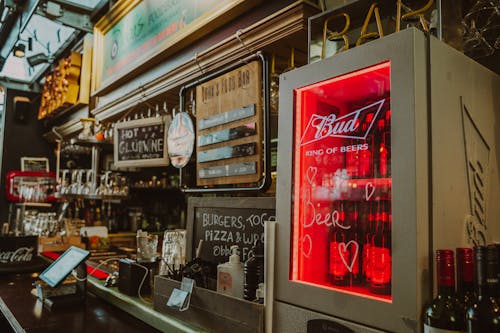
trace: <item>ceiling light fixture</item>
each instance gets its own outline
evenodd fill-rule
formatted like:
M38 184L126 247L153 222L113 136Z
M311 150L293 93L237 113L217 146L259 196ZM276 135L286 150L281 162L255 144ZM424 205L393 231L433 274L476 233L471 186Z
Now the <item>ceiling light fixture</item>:
M13 52L14 56L21 58L23 58L25 55L26 46L24 44L20 43L18 43L14 48Z

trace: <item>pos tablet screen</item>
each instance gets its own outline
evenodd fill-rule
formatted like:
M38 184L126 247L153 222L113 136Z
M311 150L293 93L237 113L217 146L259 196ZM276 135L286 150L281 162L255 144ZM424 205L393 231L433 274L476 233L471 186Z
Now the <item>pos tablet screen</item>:
M55 261L40 274L39 278L47 283L50 287L56 287L60 283L68 276L70 272L89 256L90 252L74 246L72 246L67 250Z

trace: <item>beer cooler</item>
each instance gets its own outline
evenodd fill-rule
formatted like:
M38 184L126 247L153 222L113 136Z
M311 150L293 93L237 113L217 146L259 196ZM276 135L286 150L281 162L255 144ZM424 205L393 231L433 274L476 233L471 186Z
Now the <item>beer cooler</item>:
M273 315L273 332L419 332L422 307L432 296L434 273L432 257L435 249L461 247L500 241L500 216L499 143L500 131L494 131L500 118L500 81L498 76L437 39L410 28L280 75L278 170L276 197L277 221Z

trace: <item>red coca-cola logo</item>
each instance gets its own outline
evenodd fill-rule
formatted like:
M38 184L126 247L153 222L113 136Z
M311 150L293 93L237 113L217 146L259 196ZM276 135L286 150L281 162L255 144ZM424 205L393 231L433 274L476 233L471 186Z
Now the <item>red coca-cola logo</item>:
M33 257L34 247L21 247L13 251L6 251L0 252L0 263L14 263L27 262L31 261Z
M316 114L312 114L308 124L305 129L300 141L300 145L302 146L330 137L349 138L366 139L386 99L382 99L378 101L358 109L352 112L340 117L332 113L326 116ZM372 112L374 115L369 125L362 130L359 125L364 115Z

